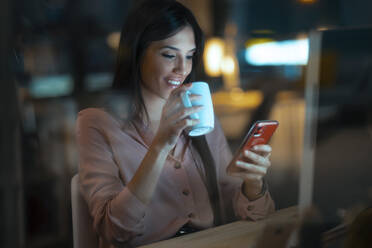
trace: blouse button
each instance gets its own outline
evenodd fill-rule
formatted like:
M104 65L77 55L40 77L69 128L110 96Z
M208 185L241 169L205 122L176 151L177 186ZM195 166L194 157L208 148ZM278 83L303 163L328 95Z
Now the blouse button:
M188 196L190 192L188 189L185 189L182 191L183 195Z
M175 169L180 169L181 167L181 163L177 162L176 162L174 166Z
M247 208L248 211L252 211L254 208L254 206L253 205L249 205Z

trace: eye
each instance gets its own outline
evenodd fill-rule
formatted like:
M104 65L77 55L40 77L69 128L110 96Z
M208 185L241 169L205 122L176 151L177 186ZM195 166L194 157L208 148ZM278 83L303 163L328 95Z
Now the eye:
M185 57L187 58L186 59L190 60L193 59L194 55L189 55Z
M171 59L175 57L175 56L170 54L164 53L162 55L163 57Z

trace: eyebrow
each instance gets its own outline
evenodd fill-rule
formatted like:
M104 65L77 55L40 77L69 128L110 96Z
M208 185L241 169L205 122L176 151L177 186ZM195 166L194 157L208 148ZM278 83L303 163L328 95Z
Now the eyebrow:
M172 46L164 46L160 48L162 49L166 48L171 49L176 51L180 51L181 50L177 48ZM191 49L187 52L196 51L196 48L192 48L194 49Z

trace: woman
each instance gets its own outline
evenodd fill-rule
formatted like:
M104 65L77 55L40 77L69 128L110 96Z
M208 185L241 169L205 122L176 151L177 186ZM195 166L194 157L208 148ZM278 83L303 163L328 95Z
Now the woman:
M198 111L200 107L184 108L179 95L189 88L189 82L203 52L203 36L199 26L191 12L177 1L158 1L150 0L142 3L130 13L122 31L114 87L123 91L131 97L130 114L127 119L120 119L101 109L87 109L80 112L77 123L77 138L80 155L80 178L81 190L87 202L94 221L94 227L100 237L100 247L121 246L136 246L172 237L179 234L207 228L238 219L247 219L254 220L262 218L274 210L273 203L262 179L270 165L269 157L271 150L269 145L260 146L253 152L247 151L243 154L250 162L241 161L229 167L227 176L227 167L232 158L229 148L220 125L216 121L215 130L203 137L192 141L182 130L196 124L198 120L192 120L187 116ZM241 167L239 172L230 173L234 167ZM190 97L196 100L197 94Z

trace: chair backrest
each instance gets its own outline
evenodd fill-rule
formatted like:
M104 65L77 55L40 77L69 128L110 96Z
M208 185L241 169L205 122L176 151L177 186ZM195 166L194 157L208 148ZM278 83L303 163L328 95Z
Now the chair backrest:
M79 185L79 178L78 174L72 177L71 184L71 196L72 214L73 236L73 248L98 248L98 238L93 228L93 222L92 218L89 213L88 207L80 192Z

